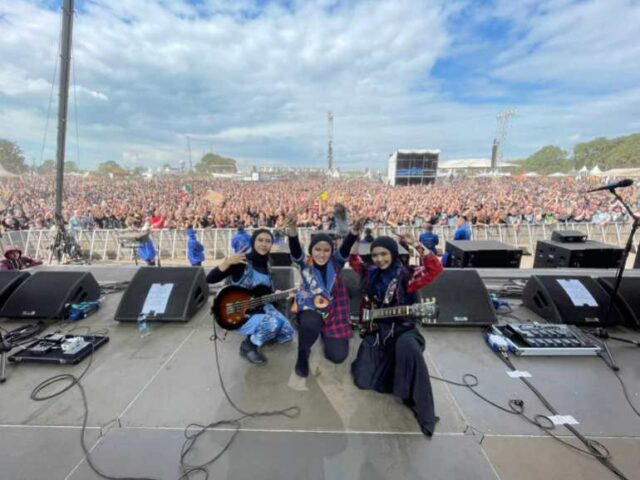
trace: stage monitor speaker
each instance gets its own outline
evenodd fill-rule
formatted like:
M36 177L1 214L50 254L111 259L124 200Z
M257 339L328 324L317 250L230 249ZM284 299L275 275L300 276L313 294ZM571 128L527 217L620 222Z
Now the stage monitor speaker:
M16 288L30 276L29 272L23 271L0 271L0 308L6 302L10 295L14 292Z
M637 328L640 327L640 277L623 277L618 290L617 300L616 304L624 318L626 326ZM611 294L615 285L615 277L604 277L597 279L608 293Z
M115 315L115 321L137 321L149 296L152 286L172 285L164 311L148 317L148 320L163 321L176 321L187 322L207 302L209 291L204 272L201 267L141 267L136 273L122 297Z
M481 240L477 241L471 240L446 241L445 249L449 254L447 266L454 268L519 268L523 251L520 249L501 242L490 240Z
M0 312L0 317L27 319L62 319L66 317L70 304L88 301L98 301L100 294L100 288L95 278L90 272L74 271L37 271L22 282L9 297Z
M640 269L640 244L636 250L635 259L633 266L633 269Z
M546 276L532 275L526 285L523 294L523 304L535 313L552 323L559 323L590 326L605 326L609 295L596 280L588 276ZM611 314L609 325L617 325L623 323L619 309L613 308Z
M547 241L537 241L534 263L534 268L618 268L622 259L623 249L615 246L588 240L584 242L564 243L547 240Z
M361 281L360 275L350 268L344 268L342 271L343 278L350 304L349 313L350 311L350 317L357 318L360 314L360 308L362 300Z
M451 269L446 269L430 284L419 290L418 294L420 299L435 298L439 309L438 317L436 322L424 326L488 326L497 322L496 313L484 283L476 270L464 269L459 270Z
M274 291L279 290L286 290L295 287L295 280L294 273L295 267L292 266L288 267L271 267L271 273ZM289 317L291 313L291 300L287 299L283 299L275 303L274 305L278 311Z
M273 245L269 254L269 262L272 267L287 267L292 265L292 261L289 246L286 244L279 243Z

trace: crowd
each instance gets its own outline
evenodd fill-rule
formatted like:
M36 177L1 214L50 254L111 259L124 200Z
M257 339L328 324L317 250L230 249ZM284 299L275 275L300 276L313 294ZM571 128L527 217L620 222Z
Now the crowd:
M329 229L333 218L333 205L338 202L343 203L353 215L368 217L370 226L391 225L409 225L421 227L427 223L454 226L459 217L466 216L473 225L575 222L591 222L597 224L628 221L627 214L621 205L606 191L585 195L585 190L601 185L599 179L501 177L497 178L463 178L426 186L392 187L366 179L336 179L282 180L262 182L246 182L212 179L190 176L167 176L154 178L67 177L64 184L63 218L70 229L138 229L148 225L151 229L172 228L231 228L282 227L286 214L304 205L311 196L315 199L298 215L298 226ZM0 181L0 227L2 231L28 229L48 229L54 224L55 182L53 175L4 179ZM636 210L640 210L639 187L632 187L619 191Z

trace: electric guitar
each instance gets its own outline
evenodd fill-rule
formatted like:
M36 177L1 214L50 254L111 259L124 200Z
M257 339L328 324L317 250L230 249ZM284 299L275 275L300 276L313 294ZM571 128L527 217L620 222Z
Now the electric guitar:
M252 289L231 285L225 287L216 295L212 309L216 322L223 328L230 330L237 330L245 324L252 312L257 310L264 305L282 300L286 298L298 288L294 288L276 293L271 293L270 289L265 285L260 285Z
M437 307L434 301L430 301L423 299L419 302L412 305L408 305L380 308L371 308L372 301L365 297L361 311L359 320L355 326L360 329L361 335L374 332L378 330L377 322L384 319L399 317L409 317L410 321L420 322L424 318L434 317L437 313Z

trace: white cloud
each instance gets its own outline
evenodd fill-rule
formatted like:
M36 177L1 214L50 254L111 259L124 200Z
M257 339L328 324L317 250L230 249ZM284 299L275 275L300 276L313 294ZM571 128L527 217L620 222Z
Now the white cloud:
M512 38L503 52L485 60L492 75L470 79L466 87L471 103L443 93L444 84L430 75L435 62L450 55L473 52L490 40L470 36L464 25L452 25L449 18L474 4L466 1L435 3L405 0L336 2L325 0L261 4L256 1L209 0L199 3L126 0L115 2L100 1L84 3L75 19L74 53L81 153L84 166L118 158L124 162L175 163L186 157L186 134L191 136L194 159L208 149L249 162L324 164L326 156L326 112L335 112L335 157L343 168L384 166L389 153L398 148L441 148L444 158L488 156L496 128L495 115L507 105L490 99L508 96L512 83L539 82L535 97L513 100L521 115L514 120L507 151L518 157L554 141L564 144L606 134L615 135L634 131L640 99L633 87L638 81L638 34L631 27L639 7L621 0L602 8L599 2L499 2L495 6L473 9L477 21L494 18L510 21ZM0 134L39 152L58 42L60 14L30 2L19 0L0 4L0 55L4 63L0 75ZM620 75L630 83L610 82Z

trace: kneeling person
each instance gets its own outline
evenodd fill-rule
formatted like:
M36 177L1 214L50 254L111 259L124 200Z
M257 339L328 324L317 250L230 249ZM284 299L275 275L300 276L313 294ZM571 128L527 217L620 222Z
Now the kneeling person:
M249 289L262 285L274 289L268 259L273 240L272 234L267 229L258 229L252 235L250 245L251 250L248 254L238 253L224 259L220 265L209 272L207 279L207 283L218 283L231 275L231 284ZM237 332L248 337L240 345L240 354L250 362L259 365L264 364L266 359L260 350L261 345L273 340L279 343L285 343L293 340L294 330L286 317L271 304L266 304L257 312L252 314L246 322Z

